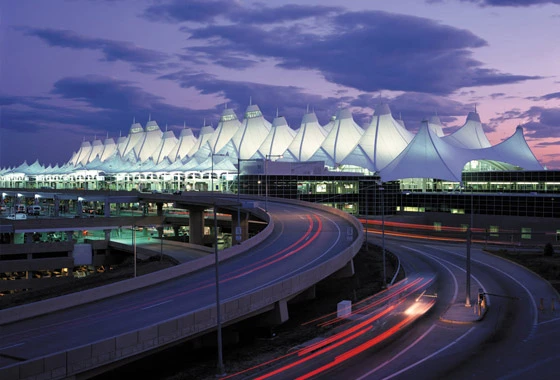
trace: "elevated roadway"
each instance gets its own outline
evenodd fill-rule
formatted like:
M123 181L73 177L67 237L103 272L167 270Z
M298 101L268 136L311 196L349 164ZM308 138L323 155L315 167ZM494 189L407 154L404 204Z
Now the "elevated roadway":
M43 302L0 311L0 378L7 379L87 377L100 368L204 334L216 328L216 304L215 269L209 256L203 264L188 263L153 274L124 281L119 284ZM339 271L349 274L353 272L352 259L362 245L363 233L358 221L344 212L318 205L268 199L268 206L271 218L263 239L256 236L257 244L249 243L252 239L232 248L233 254L225 250L220 252L220 299L222 323L227 324L258 314L267 313L276 323L288 319L287 301L312 287L321 280Z

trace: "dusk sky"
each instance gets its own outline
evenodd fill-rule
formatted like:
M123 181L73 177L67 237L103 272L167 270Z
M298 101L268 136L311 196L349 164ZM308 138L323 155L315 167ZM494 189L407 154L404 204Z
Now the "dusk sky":
M0 0L0 168L37 160L44 165L65 164L84 140L127 135L133 119L145 125L149 117L178 134L185 124L197 134L205 121L215 127L226 104L241 118L251 98L270 122L277 113L285 117L292 128L298 128L307 106L315 111L321 124L326 124L339 107L350 107L357 123L365 126L379 102L387 102L396 118L402 117L408 129L415 132L424 118L437 114L442 119L445 133L451 133L464 123L468 112L477 109L491 144L496 144L513 134L517 125L524 126L525 136L539 161L550 169L560 169L560 0L335 0L282 1L214 0Z

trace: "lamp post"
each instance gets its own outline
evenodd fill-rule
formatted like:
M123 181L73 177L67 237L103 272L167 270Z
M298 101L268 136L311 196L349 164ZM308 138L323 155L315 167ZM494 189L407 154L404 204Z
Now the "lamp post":
M137 256L136 239L136 227L133 223L132 228L132 235L133 253L133 257L134 275L134 279L137 275L137 265L136 261Z
M215 265L215 276L216 298L216 307L217 329L218 358L217 371L217 376L221 377L225 375L223 360L222 349L222 338L221 323L220 300L220 294L219 289L220 285L219 276L219 269L218 246L217 223L217 218L216 203L214 203L214 243Z
M265 210L267 213L268 209L268 184L267 167L267 163L269 159L274 158L281 158L284 156L282 155L266 155L265 158L264 172L265 180Z
M225 157L230 155L228 154L211 153L211 184L212 190L210 191L214 192L214 177L213 179L214 173L214 157L216 156Z
M472 236L473 214L473 190L471 185L471 198L470 196L471 203L470 222L467 228L466 251L466 296L465 307L471 307L471 296L470 292L471 272L471 244Z
M379 189L381 193L381 198L382 220L382 248L383 270L383 287L385 288L387 287L386 276L386 259L385 244L385 240L384 219L384 189L385 188L381 187Z

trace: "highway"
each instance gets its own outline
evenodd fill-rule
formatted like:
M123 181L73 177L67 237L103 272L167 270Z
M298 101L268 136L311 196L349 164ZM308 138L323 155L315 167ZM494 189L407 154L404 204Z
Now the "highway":
M465 245L402 241L390 241L387 248L399 256L407 273L425 272L430 268L438 274L437 289L437 303L428 314L382 349L367 351L355 359L319 378L372 379L527 379L558 379L558 360L560 356L560 313L538 309L539 298L549 299L559 297L549 283L521 266L485 253L478 247L472 248L472 303L476 305L477 289L481 288L486 292L489 305L488 311L482 320L467 324L452 323L444 318L449 305L465 302Z
M391 287L381 295L400 294L387 303L381 303L365 309L360 305L353 306L360 311L352 315L338 332L294 351L274 363L270 363L227 377L233 379L244 378L257 379L357 379L523 379L527 378L546 379L557 379L560 354L560 312L548 309L540 310L540 299L558 299L558 295L546 281L520 266L485 253L478 246L472 249L472 269L471 292L472 306L476 305L478 288L483 288L489 304L488 312L477 322L461 323L450 318L450 305L462 306L467 313L476 312L476 307L465 308L465 245L386 239L387 248L399 257L407 275L406 280ZM426 314L410 321L407 312L415 300L419 300ZM414 296L401 303L403 293Z
M73 308L1 326L0 357L0 368L15 363L67 350L175 318L181 315L214 306L216 301L214 266L160 284ZM274 222L274 229L270 237L249 252L239 255L220 264L220 282L221 302L226 302L303 272L337 255L352 244L357 239L357 232L348 220L331 213L320 210L269 201L268 207Z

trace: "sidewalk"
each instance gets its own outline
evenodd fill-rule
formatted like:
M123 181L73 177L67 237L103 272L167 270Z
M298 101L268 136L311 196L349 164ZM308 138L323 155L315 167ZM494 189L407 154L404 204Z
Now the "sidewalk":
M465 302L456 303L452 305L440 316L440 320L444 322L458 324L468 324L472 323L477 322L483 319L488 309L483 307L479 316L479 307L477 303L476 297L471 303L470 307L465 306Z

